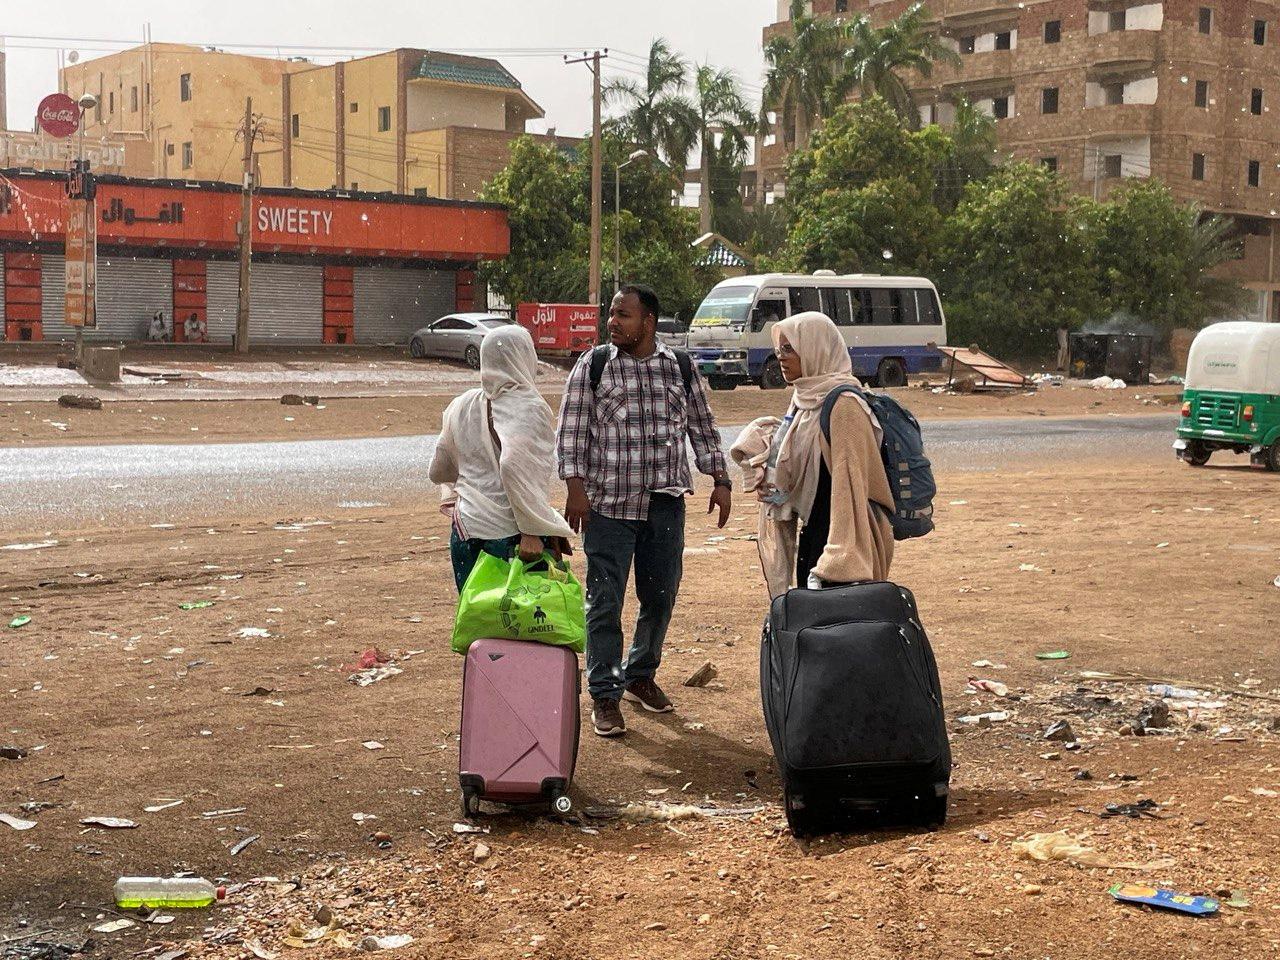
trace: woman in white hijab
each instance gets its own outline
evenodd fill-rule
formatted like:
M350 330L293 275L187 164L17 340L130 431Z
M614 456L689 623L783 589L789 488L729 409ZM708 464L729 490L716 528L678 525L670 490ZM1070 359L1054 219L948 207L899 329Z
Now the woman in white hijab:
M895 505L880 454L881 429L869 407L856 394L842 393L832 409L830 442L821 433L820 412L829 393L843 385L862 386L853 374L848 347L835 324L823 314L812 312L789 317L772 327L775 352L794 393L789 413L772 437L767 482L757 493L770 517L778 526L777 535L795 545L797 585L808 586L887 579L893 554L893 534L889 520ZM796 522L801 525L797 544L794 539Z
M480 352L481 387L466 392L452 401L443 414L443 426L429 470L430 480L442 487L442 511L452 518L451 553L456 583L460 591L482 551L509 560L515 553L530 562L549 549L558 556L571 551L567 539L572 531L562 515L551 506L548 493L554 474L554 435L552 411L536 387L537 359L532 339L526 328L507 324L486 334Z

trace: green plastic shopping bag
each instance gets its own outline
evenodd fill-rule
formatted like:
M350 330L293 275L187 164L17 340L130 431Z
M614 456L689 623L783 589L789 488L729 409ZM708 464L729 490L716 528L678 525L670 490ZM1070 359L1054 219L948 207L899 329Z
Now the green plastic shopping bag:
M566 564L558 562L549 554L530 565L517 558L507 561L483 551L478 559L461 592L451 644L455 652L465 654L471 643L480 638L523 640L568 647L580 654L585 650L585 613L583 588Z

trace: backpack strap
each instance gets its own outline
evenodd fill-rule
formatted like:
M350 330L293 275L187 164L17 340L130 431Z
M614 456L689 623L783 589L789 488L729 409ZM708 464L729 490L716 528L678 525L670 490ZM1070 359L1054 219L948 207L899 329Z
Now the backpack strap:
M866 398L864 391L852 384L843 384L830 391L824 400L820 413L820 428L829 445L831 440L831 420L834 407L842 395L852 393L865 400Z
M593 393L598 390L606 366L610 358L610 345L605 344L594 347L591 355L589 376L591 388ZM674 348L670 348L675 357L681 373L686 394L692 391L694 373L692 359L686 351Z
M610 357L610 344L601 344L592 349L590 363L590 385L593 393L598 390L605 367Z

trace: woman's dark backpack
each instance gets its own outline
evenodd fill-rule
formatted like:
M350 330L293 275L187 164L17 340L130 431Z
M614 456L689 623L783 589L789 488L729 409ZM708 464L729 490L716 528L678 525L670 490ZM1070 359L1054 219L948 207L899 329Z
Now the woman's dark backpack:
M875 415L883 431L881 455L895 503L895 511L890 518L895 540L904 540L923 536L934 530L933 501L937 490L930 463L924 452L921 430L915 417L891 397L862 390L851 383L833 389L825 399L820 412L820 428L830 444L832 410L842 394L853 393L864 400Z

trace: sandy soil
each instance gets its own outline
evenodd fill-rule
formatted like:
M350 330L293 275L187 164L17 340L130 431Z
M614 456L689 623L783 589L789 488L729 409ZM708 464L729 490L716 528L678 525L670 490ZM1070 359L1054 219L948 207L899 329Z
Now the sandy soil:
M0 938L49 930L66 941L111 918L110 885L118 875L191 870L237 883L270 876L284 880L235 889L225 906L180 915L176 923L93 936L103 957L180 945L193 957L249 957L246 939L283 958L286 929L325 904L356 942L368 933L413 935L396 957L749 958L1274 956L1280 948L1280 896L1274 859L1280 828L1280 674L1273 641L1280 525L1274 477L1245 469L1078 462L1063 468L942 476L937 534L901 547L894 578L915 589L940 662L949 717L1005 709L1011 718L985 729L956 726L952 818L939 833L881 832L797 844L786 830L758 704L757 638L765 603L746 506L722 535L692 512L686 577L661 676L681 708L668 718L627 714L631 729L621 742L584 736L575 790L577 810L625 802L760 808L749 816L638 824L584 817L564 823L499 814L485 819L490 858L477 862L475 837L455 837L458 659L447 648L453 600L439 515L380 512L317 518L237 516L194 528L62 531L56 548L0 554L4 618L31 616L0 648L1 742L31 749L25 760L0 760L0 811L39 821L22 834L0 824ZM1081 679L1080 670L1128 670L1221 690L1222 708L1174 713L1174 728L1164 736L1122 737L1119 730L1150 698L1141 686ZM1205 920L1114 904L1106 888L1122 880L1154 881L1193 893L1242 890L1253 905ZM1083 837L1109 861L1171 861L1139 871L1030 861L1014 853L1014 840L1058 829ZM361 689L342 666L373 645L397 654L403 673ZM1104 804L1155 799L1163 819L1099 819ZM1019 701L963 693L969 675L999 678ZM1058 716L1071 720L1081 749L1043 741L1044 727ZM678 682L709 659L721 674L708 689L683 689ZM79 824L87 816L130 817L138 828L108 831ZM318 958L351 955L333 941L311 951ZM1035 652L1066 648L1070 661L1037 661ZM164 797L185 801L160 813L143 812ZM233 859L228 848L254 835L261 837ZM394 838L388 851L368 839L377 830Z
M63 408L52 402L0 402L0 447L77 443L204 442L396 436L439 432L441 414L451 397L446 395L324 399L321 406L283 406L276 400L112 401L99 411ZM890 391L922 419L1137 414L1176 410L1182 396L1176 387L1152 387L1142 390L1102 391L1069 386L1045 388L1033 394L936 395L918 387ZM722 425L742 424L762 415L785 413L791 391L764 391L753 387L712 394L713 409ZM547 398L554 408L559 406L559 391L548 391Z

